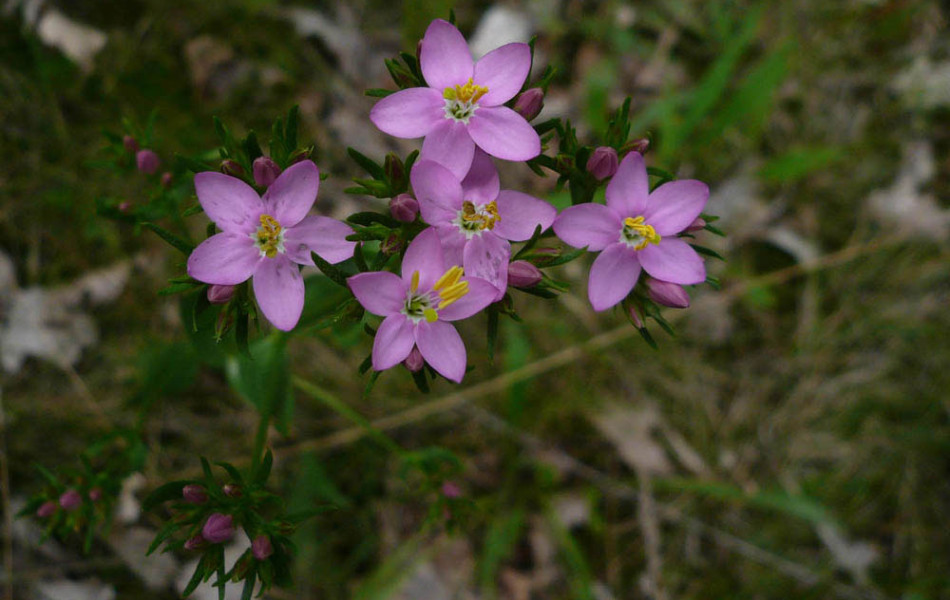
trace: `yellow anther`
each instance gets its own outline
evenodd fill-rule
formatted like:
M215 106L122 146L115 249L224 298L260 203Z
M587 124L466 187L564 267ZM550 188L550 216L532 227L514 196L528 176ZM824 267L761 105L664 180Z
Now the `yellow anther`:
M501 218L498 212L497 205L495 201L490 202L479 210L475 209L474 203L464 200L462 208L462 220L466 222L475 224L479 230L487 229L492 230L494 226Z
M259 219L261 224L256 234L257 244L262 253L271 259L276 256L280 249L281 241L280 236L282 228L277 220L271 216L266 214L262 214Z
M447 287L440 292L441 301L438 307L440 310L450 305L467 294L468 292L469 285L467 281L461 281L459 282Z
M642 215L635 218L627 217L624 221L625 230L643 239L633 249L640 250L644 248L649 244L658 244L661 240L661 236L657 234L653 226L645 224L645 220Z
M418 289L420 276L418 271L414 271L411 277L411 281L410 292L414 294Z
M463 85L457 85L453 87L446 87L443 93L443 97L447 100L457 101L465 103L472 102L476 102L489 91L487 87L473 84L473 78L469 78L467 83Z
M462 267L456 265L452 267L439 278L432 289L436 291L455 285L457 283L464 272Z
M426 308L423 312L424 317L426 321L430 323L434 322L438 320L438 315L435 309L430 308Z

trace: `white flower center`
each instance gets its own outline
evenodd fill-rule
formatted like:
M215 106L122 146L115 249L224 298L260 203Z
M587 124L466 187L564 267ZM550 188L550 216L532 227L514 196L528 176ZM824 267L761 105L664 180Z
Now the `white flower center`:
M250 234L250 238L254 240L254 244L260 252L261 257L273 258L279 253L285 253L284 240L285 232L277 220L273 217L263 213L260 217L260 226L255 233Z
M476 206L472 201L464 201L461 210L458 211L457 216L452 222L468 240L486 230L492 230L497 222L501 220L495 200L486 204Z
M479 106L477 101L489 91L487 87L474 84L471 77L466 84L453 86L445 88L443 94L445 101L445 118L466 124Z

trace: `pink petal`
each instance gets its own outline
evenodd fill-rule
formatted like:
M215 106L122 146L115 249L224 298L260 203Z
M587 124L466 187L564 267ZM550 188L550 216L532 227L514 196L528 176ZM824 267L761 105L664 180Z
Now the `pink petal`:
M425 137L419 159L437 162L453 173L457 179L461 181L467 173L472 163L475 149L475 145L466 127L463 123L444 118Z
M462 187L458 177L442 165L432 160L420 160L413 166L410 176L412 185L423 219L431 225L435 225L449 222L456 217L462 205Z
M414 271L420 273L419 286L419 291L428 291L445 272L442 248L438 232L435 228L430 227L419 234L410 244L403 258L402 267L402 279L406 286L410 285Z
M649 192L649 183L645 163L642 156L636 152L630 152L622 161L606 189L606 199L607 205L623 218L641 216L646 209Z
M310 252L314 252L329 263L334 264L344 261L354 255L355 242L345 240L346 236L353 234L352 228L343 222L327 217L315 215L306 217L297 224L285 231L284 242L287 256L296 263L310 266L314 265Z
M264 206L258 194L247 184L241 180L218 172L200 172L195 175L195 187L199 202L209 218L223 231L242 234L249 234L255 231L259 225L257 220Z
M498 172L492 160L483 150L476 148L470 169L462 182L462 186L464 199L479 204L484 204L495 200L499 194L500 185Z
M380 371L388 369L398 364L407 358L414 344L413 330L415 326L405 315L399 313L388 316L382 323L376 333L372 353L372 363L374 370Z
M541 150L540 139L533 127L520 115L507 107L499 106L495 107L479 107L469 120L468 131L475 143L487 153L497 158L512 161L526 161L538 156Z
M547 202L523 193L509 190L503 190L498 194L497 205L498 211L501 218L494 226L493 233L511 241L520 241L529 240L538 224L543 231L550 227L557 216L557 210Z
M694 249L686 242L680 239L671 237L664 237L658 245L649 245L638 252L638 257L645 270L653 277L660 280L681 285L697 284L705 281L705 267L702 259Z
M256 271L252 280L255 296L263 314L271 324L282 331L290 331L297 323L301 315L304 303L304 284L298 266L282 254L276 257L263 259Z
M293 165L284 171L280 175L268 189L263 197L266 212L278 220L281 226L285 228L293 227L305 217L316 199L319 187L319 172L316 166L312 161L306 160Z
M455 26L444 20L438 18L430 24L421 43L420 64L423 75L428 85L441 93L447 87L464 84L473 76L474 64L469 48L463 36Z
M369 114L370 120L384 133L397 137L411 139L425 136L439 123L445 119L445 103L440 90L419 87L401 90L383 98L376 103Z
M421 320L415 327L414 332L415 341L423 357L430 366L447 379L457 383L461 382L466 370L466 353L464 344L455 327L444 321L437 321L430 323Z
M481 106L495 106L503 104L519 92L529 73L531 65L531 53L528 44L522 43L509 43L494 50L485 55L475 64L473 80L475 84L488 87L489 91L478 101Z
M581 248L587 246L590 251L599 251L620 240L622 221L619 216L608 207L603 205L588 203L566 208L554 221L553 228L558 237L565 242L575 247Z
M653 226L657 233L663 236L676 234L684 230L699 216L709 197L709 189L706 184L697 180L679 180L666 183L655 190L650 194L648 204L643 214L647 224Z
M499 296L497 288L487 281L478 278L462 277L469 284L468 293L452 304L439 311L438 315L440 320L449 322L467 318L477 313L495 301Z
M207 239L194 249L187 261L187 271L190 276L199 281L211 284L226 285L234 285L244 282L253 275L261 260L260 253L249 236L226 233L219 233Z
M638 260L636 251L621 243L616 243L606 248L595 260L591 267L589 279L588 294L592 307L597 311L602 311L615 305L624 299L633 290L641 271L641 266Z
M485 232L480 235L474 236L465 246L463 253L463 263L465 275L485 280L494 286L497 290L495 299L500 299L507 288L507 269L510 256L510 243L491 232Z
M399 313L402 309L406 300L408 288L404 282L395 274L383 271L362 273L347 278L347 283L356 298L365 309L371 313L381 316L387 316Z
M444 264L449 267L454 266L462 266L463 262L463 252L468 240L466 236L462 233L456 225L452 224L447 226L439 226L437 229L442 244L443 252Z

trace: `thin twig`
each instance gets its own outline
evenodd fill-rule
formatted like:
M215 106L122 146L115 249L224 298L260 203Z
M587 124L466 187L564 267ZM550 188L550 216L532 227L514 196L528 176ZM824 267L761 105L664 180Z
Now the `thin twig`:
M0 388L0 500L2 504L4 519L3 547L4 551L4 600L13 600L13 537L12 533L13 519L9 488L10 481L8 468L9 464L6 441L6 421L3 400L2 388Z

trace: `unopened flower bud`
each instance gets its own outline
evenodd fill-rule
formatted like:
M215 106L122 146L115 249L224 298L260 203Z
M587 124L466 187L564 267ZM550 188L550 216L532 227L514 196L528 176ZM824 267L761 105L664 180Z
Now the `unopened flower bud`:
M253 161L253 175L255 183L259 186L264 187L269 187L275 181L282 171L280 167L270 157L260 156Z
M123 138L123 145L126 150L131 153L137 152L139 148L138 144L134 137L130 135L125 135Z
M685 289L680 285L651 278L647 280L648 294L649 298L658 304L673 308L687 308L690 304L690 299Z
M511 262L508 266L508 282L510 286L525 288L529 288L538 284L544 278L541 272L536 266L529 262L524 260L518 260Z
M136 163L139 171L146 174L152 174L156 172L161 163L159 156L154 151L147 149L137 151L136 156Z
M89 499L93 502L97 502L102 499L103 493L101 488L96 487L90 490L88 495Z
M543 107L544 91L540 88L535 87L524 91L517 98L513 107L514 111L520 114L528 121L533 120L541 111Z
M557 155L555 158L555 168L558 173L566 174L572 170L575 164L574 157L563 153Z
M599 181L603 180L612 176L616 173L619 163L617 152L613 147L602 146L595 149L587 162L586 169L593 177Z
M184 548L187 550L197 550L205 546L207 542L202 536L201 534L200 534L188 539L184 544Z
M650 140L647 138L641 138L629 141L624 145L622 149L624 153L635 151L642 155L646 153L650 146Z
M290 164L295 164L302 161L310 159L314 149L312 145L306 148L296 150L291 156L289 160Z
M182 489L182 495L185 501L194 504L202 504L207 501L207 495L203 486L196 484L187 484Z
M77 509L82 504L83 499L80 493L74 489L70 489L62 494L59 498L59 505L68 512Z
M173 181L173 177L171 172L166 171L162 174L161 179L161 185L166 188L171 187Z
M221 162L219 169L224 174L236 177L241 177L244 173L243 167L237 162L231 159L226 159Z
M390 202L390 210L394 219L401 222L409 223L414 221L419 212L419 205L417 200L408 194L404 193L392 198Z
M46 501L37 509L36 514L37 517L43 519L50 517L56 513L57 507L57 503L50 501Z
M117 207L119 211L123 213L127 213L131 208L131 203L127 201L123 201Z
M212 304L224 304L231 300L237 287L233 285L227 285L211 284L207 290L207 299Z
M208 518L203 527L201 535L204 539L210 543L219 543L227 541L231 539L235 532L232 516L219 513L213 513Z
M384 170L387 177L395 189L401 189L405 182L405 167L399 156L392 152L385 155L384 164Z
M425 362L419 349L414 346L408 356L403 362L404 365L409 371L414 373L420 371L423 367Z
M443 483L441 489L442 495L448 498L453 499L461 497L462 493L461 489L455 482L449 481Z
M253 556L258 560L261 561L265 560L272 555L274 551L270 538L266 535L263 534L258 536L253 540L251 548Z
M638 329L644 329L644 324L637 307L633 305L629 305L629 314L631 319L634 324Z
M706 222L702 217L697 217L686 229L687 232L692 232L699 231L705 229Z
M239 485L228 483L223 486L222 489L223 492L226 496L234 498L240 498L243 494L243 493Z

